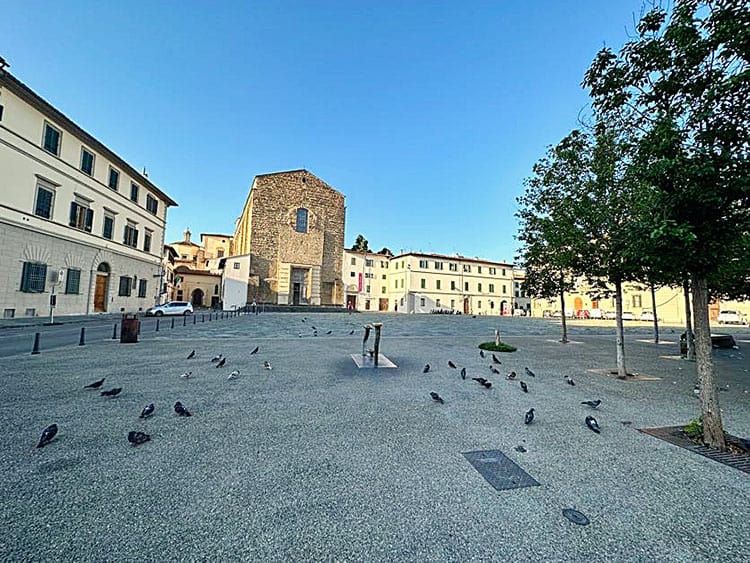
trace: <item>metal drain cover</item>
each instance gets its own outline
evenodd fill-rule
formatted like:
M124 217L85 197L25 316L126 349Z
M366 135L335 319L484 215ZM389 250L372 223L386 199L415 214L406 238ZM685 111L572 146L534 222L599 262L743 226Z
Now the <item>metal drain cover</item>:
M462 453L468 462L497 490L505 490L535 486L539 486L539 483L499 450L487 450Z
M567 519L576 524L584 526L589 524L590 522L587 516L580 512L574 509L565 509L561 512Z

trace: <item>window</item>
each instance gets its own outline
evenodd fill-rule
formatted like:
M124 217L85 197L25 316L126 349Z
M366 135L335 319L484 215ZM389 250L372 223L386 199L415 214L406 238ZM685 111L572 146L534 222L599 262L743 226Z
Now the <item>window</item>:
M404 279L402 279L400 280L401 284L401 287L403 290L404 286Z
M66 273L65 294L79 294L80 284L80 280L81 270L79 269L68 268Z
M398 280L394 280L394 288L398 288Z
M373 273L369 272L366 272L364 275L365 278L369 279L373 279L375 277Z
M422 297L420 299L420 306L423 307L425 306L425 299L426 298Z
M103 231L102 236L107 239L111 241L113 237L114 225L114 217L110 215L105 215L103 223Z
M489 284L489 291L490 293L494 293L495 290L494 285L495 284Z
M386 274L382 274L381 278L384 280L388 278L387 277Z
M481 308L482 306L482 301L480 301L482 300L478 301L478 308Z
M61 131L48 123L44 123L43 144L43 148L47 151L55 155L59 155L60 149Z
M482 272L482 266L477 266L477 271L480 275Z
M455 300L453 299L451 299L450 304L451 309L454 309L455 307Z
M3 318L6 319L10 319L15 318L15 309L13 308L5 308L3 314ZM0 106L0 109L2 109L2 106Z
M119 171L111 167L110 166L109 171L108 186L112 189L116 191L118 190L119 182Z
M426 279L422 278L420 281L420 287L421 289L425 289L426 287Z
M4 109L2 105L0 105L0 121L2 121L3 112L3 108ZM12 318L11 316L10 318Z
M387 269L388 267L388 262L386 261L380 261L380 267L384 269Z
M494 309L494 301L490 301L490 309Z
M157 215L158 209L158 200L149 194L147 194L146 199L146 209L153 214Z
M368 267L373 267L374 263L375 262L371 259L366 259L365 262L365 266Z
M401 262L401 267L402 269L405 268L405 262L403 259Z
M395 269L398 269L399 267L399 266L398 262L395 262Z
M356 258L351 256L350 263L352 266L356 266Z
M489 274L492 275L496 275L496 268L494 267L489 267Z
M451 283L451 290L454 291L456 290L456 282L452 280Z
M44 290L46 279L47 265L43 263L29 262L24 262L23 265L21 285L20 289L22 292L35 293L39 293L44 292Z
M464 285L464 289L467 293L469 290L469 282L465 282Z
M234 262L233 265L233 269L240 269L240 263L238 262Z
M502 294L506 294L507 292L506 285L502 285Z
M438 270L443 270L443 262L435 261L434 264L435 269Z
M506 270L504 267L501 271L501 275L503 276L506 276Z
M143 279L141 279L138 283L138 297L141 298L145 298L147 293L147 280Z
M78 201L71 202L69 221L69 226L88 232L92 232L93 220L93 210Z
M298 208L296 214L296 220L295 229L297 232L304 233L308 232L308 210L304 208Z
M130 296L132 289L132 278L124 276L119 277L119 287L118 296Z
M124 234L123 243L128 246L135 248L137 247L138 235L138 231L135 225L129 222L124 228Z
M382 286L381 289L381 294L386 294L387 290L386 286Z
M419 260L419 267L422 268L426 268L428 267L428 263L427 260Z
M368 295L371 291L371 286L369 285L368 285L365 287L365 291Z
M94 163L95 157L93 153L89 151L84 147L82 147L81 152L81 157L80 170L92 177L94 168Z
M131 183L130 199L135 202L138 202L139 194L139 187L136 183Z
M218 249L217 252L217 257L220 258L224 257L224 249Z
M480 283L478 283L478 292L482 292L482 284Z
M34 214L45 219L52 219L52 214L54 198L54 192L53 190L38 184L37 189L35 208Z
M471 265L464 264L463 267L463 271L466 272L471 272Z
M436 299L436 303L435 301L436 307L440 307L441 306L441 302L440 299Z
M457 264L453 263L449 263L449 270L452 271L457 271Z
M219 287L218 284L215 284L214 291L214 295L218 295L219 291Z
M638 308L642 307L642 302L640 293L632 296L632 306L634 307L638 307Z
M147 229L146 229L144 233L144 243L143 250L146 252L150 252L151 248L151 244L152 240L153 232Z
M356 277L356 273L352 271L351 273L350 271L350 277Z
M441 289L441 280L436 280L436 289L439 290Z

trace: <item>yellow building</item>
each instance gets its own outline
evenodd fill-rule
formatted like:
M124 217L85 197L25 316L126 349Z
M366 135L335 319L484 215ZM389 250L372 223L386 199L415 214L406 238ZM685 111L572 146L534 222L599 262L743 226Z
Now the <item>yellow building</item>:
M343 274L346 306L353 310L364 311L389 311L388 278L391 256L377 253L356 251L345 249L343 259Z

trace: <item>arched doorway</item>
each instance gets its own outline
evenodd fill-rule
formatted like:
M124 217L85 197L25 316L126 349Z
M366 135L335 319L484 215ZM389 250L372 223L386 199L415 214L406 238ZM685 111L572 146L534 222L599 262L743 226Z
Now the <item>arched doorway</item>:
M191 301L194 307L199 307L203 306L204 298L204 293L201 289L197 288L191 293Z
M94 312L107 312L107 301L110 270L110 266L106 262L102 262L97 267L95 284L94 307Z
M581 298L579 297L575 297L574 300L574 311L576 314L583 309L583 302Z

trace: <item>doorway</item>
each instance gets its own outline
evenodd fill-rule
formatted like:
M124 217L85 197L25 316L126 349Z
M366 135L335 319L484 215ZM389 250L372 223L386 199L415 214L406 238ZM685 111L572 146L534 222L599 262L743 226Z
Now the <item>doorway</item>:
M465 299L464 297L463 308L463 313L467 315L468 315L470 310L469 303L469 299L467 296Z
M302 285L300 282L293 282L292 305L299 305L300 301Z
M191 300L194 307L199 307L203 306L204 300L204 292L200 289L196 288L192 293Z
M94 308L94 312L107 312L107 303L108 287L110 268L108 264L103 262L97 267L95 283Z
M306 288L307 274L308 270L300 268L291 268L292 305L298 305L307 303L307 286Z
M356 310L356 303L357 299L356 295L347 295L347 301L346 305L348 310Z

